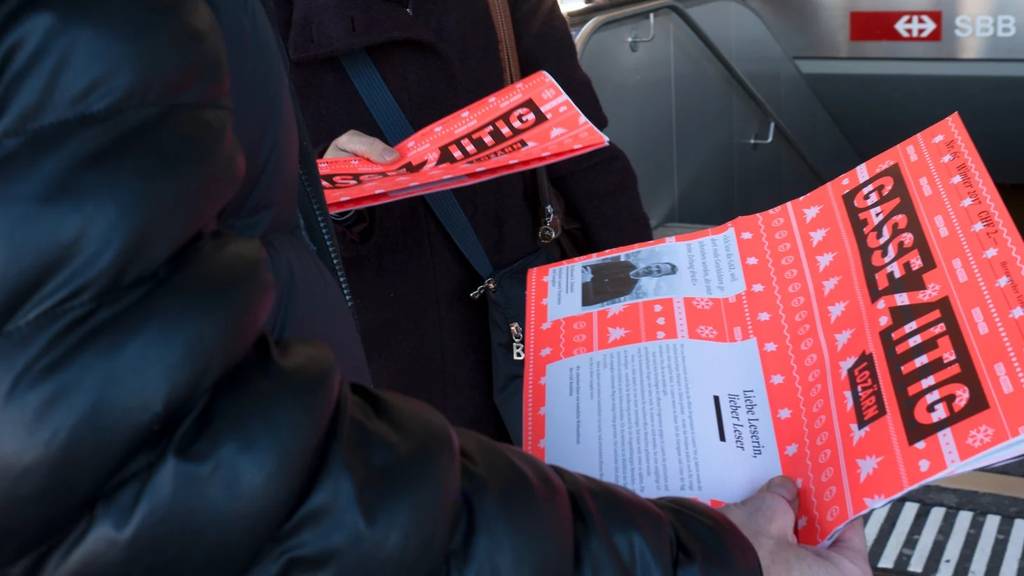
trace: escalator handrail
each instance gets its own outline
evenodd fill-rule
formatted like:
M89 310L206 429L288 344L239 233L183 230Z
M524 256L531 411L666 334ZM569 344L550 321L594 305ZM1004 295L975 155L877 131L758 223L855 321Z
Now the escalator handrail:
M599 13L589 18L577 35L576 40L577 51L581 56L591 38L600 28L609 23L662 10L669 10L679 17L691 30L700 41L769 120L775 123L776 129L791 145L799 157L822 184L827 180L821 171L805 152L793 134L767 101L760 95L752 84L715 44L691 15L686 11L688 7L716 2L731 2L740 6L749 11L749 7L734 0L654 0L621 7ZM764 23L760 16L751 11L753 15Z

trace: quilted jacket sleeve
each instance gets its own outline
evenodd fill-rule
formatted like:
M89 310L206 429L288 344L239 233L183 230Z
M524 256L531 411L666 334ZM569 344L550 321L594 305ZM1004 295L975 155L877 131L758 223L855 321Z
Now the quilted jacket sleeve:
M245 169L233 131L223 45L209 7L200 0L16 0L0 5L0 302L0 574L229 574L250 563L302 498L335 409L339 388L329 355L319 346L272 346L260 334L273 298L273 285L261 243L224 236L214 228L218 211L237 193Z
M342 383L324 346L270 341L261 332L275 291L262 244L218 231L216 214L243 189L244 164L232 125L230 87L218 24L204 0L11 0L0 7L0 381L0 574L406 574L447 572L484 574L653 573L706 574L758 573L757 559L750 545L725 518L698 505L680 501L646 501L602 483L546 466L515 450L451 428L439 415L418 403ZM267 63L267 75L284 73L275 63Z

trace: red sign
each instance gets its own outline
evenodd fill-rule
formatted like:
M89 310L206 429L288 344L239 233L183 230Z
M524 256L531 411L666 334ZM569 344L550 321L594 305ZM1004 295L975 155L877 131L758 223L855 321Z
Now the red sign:
M927 42L937 42L942 40L942 11L852 11L850 15L850 40L855 42L866 41Z

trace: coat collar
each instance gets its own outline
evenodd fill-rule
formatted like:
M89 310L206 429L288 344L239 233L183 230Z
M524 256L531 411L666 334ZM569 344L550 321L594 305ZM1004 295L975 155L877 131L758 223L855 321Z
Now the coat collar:
M294 61L302 61L344 54L355 50L398 40L431 42L431 31L408 14L402 4L385 0L295 0L288 40L289 53Z

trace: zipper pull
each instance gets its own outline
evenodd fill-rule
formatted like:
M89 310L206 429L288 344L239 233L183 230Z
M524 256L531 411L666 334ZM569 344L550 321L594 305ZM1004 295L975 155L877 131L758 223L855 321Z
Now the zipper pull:
M513 342L513 359L517 361L523 361L525 358L525 348L524 333L521 325L517 322L510 323L510 330Z
M538 231L538 239L543 244L548 244L558 238L561 232L561 228L560 221L553 206L549 204L545 206L544 222Z
M481 297L487 292L494 293L496 289L497 284L495 278L489 278L484 281L484 283L473 291L470 295L471 298L475 300Z

